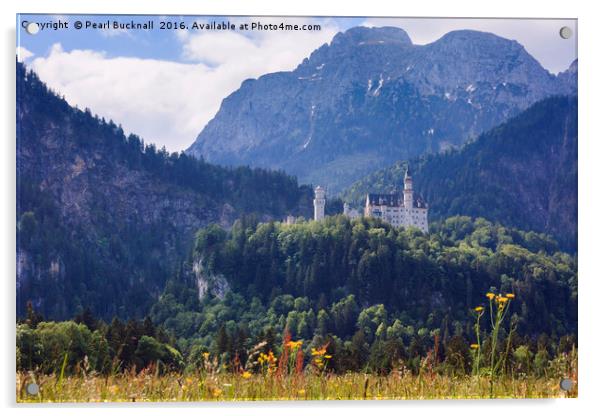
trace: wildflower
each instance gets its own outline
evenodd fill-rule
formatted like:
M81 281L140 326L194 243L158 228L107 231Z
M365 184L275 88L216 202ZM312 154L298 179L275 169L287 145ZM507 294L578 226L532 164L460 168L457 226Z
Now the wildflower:
M479 348L479 345L477 344L472 344L471 343L470 348L476 350Z
M327 355L329 354L323 356L325 357L323 358L330 359L332 358L332 355Z
M478 306L473 309L477 312L480 312L484 310L485 309L481 306Z
M286 342L286 346L292 349L296 349L300 347L302 345L303 341L304 340L292 341L293 340Z
M512 293L508 293L507 295L506 293L506 298L511 299L515 298L515 295Z
M306 392L305 389L300 389L299 391L298 389L298 394L301 395L305 395Z
M252 376L250 372L246 371L244 371L241 375L243 379L248 379Z
M312 348L311 351L311 355L314 356L321 356L325 354L326 352L326 348L322 348L317 350L318 349Z
M210 355L209 352L205 352L202 354L205 360L208 360Z
M486 297L490 300L492 300L495 296L495 294L490 292L489 291L486 295Z
M222 394L222 390L218 388L216 388L212 390L212 394L214 397L218 397Z
M499 296L501 297L498 297L497 301L502 304L507 302L509 298L505 297Z

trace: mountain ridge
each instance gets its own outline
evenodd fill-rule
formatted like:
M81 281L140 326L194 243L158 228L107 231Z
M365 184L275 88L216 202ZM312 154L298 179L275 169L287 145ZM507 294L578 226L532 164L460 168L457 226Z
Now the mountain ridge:
M397 160L441 151L459 145L502 122L546 96L576 93L576 67L557 76L549 73L517 42L489 33L463 30L451 32L428 45L413 45L406 32L397 28L359 28L336 34L331 42L316 49L292 71L267 74L256 79L244 81L239 89L224 99L215 117L206 125L186 152L213 162L226 165L247 165L281 169L298 176L300 182L325 185L337 191L373 170L375 166L385 166Z

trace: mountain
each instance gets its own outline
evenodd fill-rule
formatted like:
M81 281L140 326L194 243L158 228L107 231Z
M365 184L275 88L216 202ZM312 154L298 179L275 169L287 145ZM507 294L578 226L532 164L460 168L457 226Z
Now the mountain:
M462 149L425 157L411 161L415 190L423 196L429 205L429 220L443 219L452 215L480 216L506 225L551 234L560 244L561 248L575 253L577 246L577 101L575 97L552 97L541 101L505 123L483 134L476 140L465 145ZM390 192L402 186L406 163L400 161L390 167L378 171L357 182L344 192L344 198L362 205L366 192Z
M310 216L312 191L308 186L298 187L296 179L281 172L272 172L260 169L218 167L182 154L168 154L165 149L157 150L154 145L146 145L135 134L126 137L119 126L72 107L45 86L34 73L17 62L17 306L19 315L23 314L29 301L38 312L52 319L64 319L89 306L95 314L109 319L116 315L126 318L145 314L163 288L166 280L179 266L189 251L194 231L208 224L218 223L227 228L241 215L253 215L262 221L290 214Z
M554 76L546 70L517 42L488 33L466 30L450 32L435 42L425 45L414 45L405 31L392 27L371 28L357 27L335 36L331 42L318 48L293 71L273 73L244 81L239 89L224 99L217 114L204 128L186 152L213 162L228 165L246 165L283 169L298 176L300 182L327 185L331 192L337 192L368 173L399 160L437 152L459 145L515 115L537 101L551 95L576 93L576 61L567 72Z

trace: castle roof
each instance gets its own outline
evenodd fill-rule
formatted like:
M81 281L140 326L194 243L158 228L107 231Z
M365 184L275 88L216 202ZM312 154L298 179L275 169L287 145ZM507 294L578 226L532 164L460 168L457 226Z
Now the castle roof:
M372 193L367 194L367 204L372 206L404 207L403 197L400 193L380 194ZM420 196L416 196L413 200L414 208L428 208L426 203Z

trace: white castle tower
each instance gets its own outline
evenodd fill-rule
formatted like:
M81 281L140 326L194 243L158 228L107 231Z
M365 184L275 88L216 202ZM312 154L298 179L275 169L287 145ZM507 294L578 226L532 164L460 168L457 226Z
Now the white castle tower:
M325 215L325 191L322 187L318 186L315 189L315 196L313 201L314 207L314 221L318 221L323 219Z
M404 206L406 209L410 209L414 207L413 198L413 187L411 175L409 165L408 166L404 178L404 189L403 194Z

